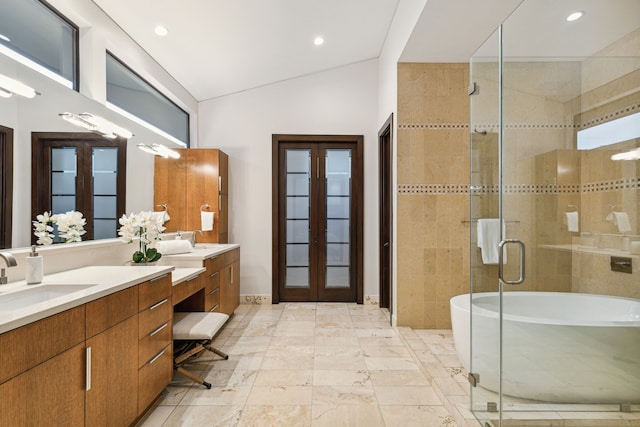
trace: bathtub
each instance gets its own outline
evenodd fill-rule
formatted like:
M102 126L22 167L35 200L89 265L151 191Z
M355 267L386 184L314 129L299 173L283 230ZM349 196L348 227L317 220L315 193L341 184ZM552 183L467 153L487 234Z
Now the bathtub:
M572 403L640 403L640 300L588 294L543 292L504 292L503 297L503 375L502 390L504 395L547 402ZM452 325L455 346L461 362L467 371L479 374L479 386L497 392L499 385L499 293L474 293L472 327L470 323L470 294L453 297L450 301ZM473 361L470 360L470 327L473 328Z

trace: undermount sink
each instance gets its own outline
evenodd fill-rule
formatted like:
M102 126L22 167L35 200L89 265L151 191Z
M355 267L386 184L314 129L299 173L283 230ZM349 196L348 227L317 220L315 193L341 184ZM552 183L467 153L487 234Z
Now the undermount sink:
M77 285L43 285L23 290L0 294L0 311L12 311L19 310L28 306L51 300L77 292L81 291L90 287L95 286L95 284L81 284Z

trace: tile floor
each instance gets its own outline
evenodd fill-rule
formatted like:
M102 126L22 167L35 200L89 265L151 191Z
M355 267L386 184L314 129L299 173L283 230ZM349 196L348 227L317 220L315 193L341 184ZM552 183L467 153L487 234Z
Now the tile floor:
M241 305L214 342L215 346L229 354L229 360L222 360L209 352L186 367L204 378L214 386L209 391L178 374L137 427L206 426L292 426L481 427L469 410L469 383L456 355L450 330L413 330L407 327L389 327L388 312L371 305L296 303L285 303L277 305ZM544 426L559 427L640 427L640 406L634 405L631 413L623 413L602 405L549 405L505 397L504 426L515 427ZM497 426L496 413L482 413L480 406L477 413L491 426ZM479 388L475 394L485 401L498 401L489 391Z
M210 390L194 385L178 374L139 426L384 426L419 426L435 427L478 426L470 414L461 415L445 397L462 402L468 402L467 383L453 348L450 331L414 331L409 328L393 328L389 326L387 311L368 305L344 304L285 303L276 305L241 305L215 341L214 345L229 354L229 360L221 360L212 354L205 354L189 365L188 369L205 377L214 386Z

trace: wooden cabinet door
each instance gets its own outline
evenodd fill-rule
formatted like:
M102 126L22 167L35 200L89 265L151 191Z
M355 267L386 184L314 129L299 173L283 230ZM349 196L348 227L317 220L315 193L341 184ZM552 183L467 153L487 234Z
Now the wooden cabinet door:
M79 344L35 367L0 385L0 426L83 426L85 421L84 415L85 381L85 354L83 345Z
M138 316L135 315L86 341L86 345L91 354L89 382L91 387L86 392L86 426L122 426L131 425L137 416L138 402L137 390L138 380Z
M155 157L154 178L154 211L159 211L163 210L165 205L171 219L163 224L166 228L165 232L170 232L183 231L187 230L187 197L186 190L187 186L186 177L187 176L186 169L187 163L186 156L187 150L178 149L177 151L182 155L179 159Z
M240 263L238 259L220 269L220 312L221 312L231 315L239 305L240 299Z

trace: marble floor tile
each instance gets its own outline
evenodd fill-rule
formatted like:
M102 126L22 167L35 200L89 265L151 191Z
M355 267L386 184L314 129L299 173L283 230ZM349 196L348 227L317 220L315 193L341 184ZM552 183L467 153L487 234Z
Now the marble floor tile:
M239 427L270 427L275 426L306 427L310 425L311 421L311 407L306 405L253 405L251 406L246 406L237 425Z
M313 384L314 371L310 369L306 370L295 370L291 369L277 370L266 370L264 369L259 371L254 382L254 386L308 386Z
M313 385L316 386L324 385L335 386L371 386L370 374L368 370L363 369L361 370L315 370L313 373Z
M365 360L367 368L371 371L405 370L417 370L418 372L419 368L412 358L400 358L378 357L366 357Z
M379 405L410 405L414 406L421 405L429 405L434 406L443 405L443 403L437 395L431 386L374 386L375 394Z
M363 370L368 368L362 350L356 347L348 347L344 348L340 347L316 347L314 359L314 370L327 370L339 368L345 370Z
M407 406L395 405L393 406L381 405L380 410L387 426L420 427L458 427L454 419L446 410L443 406Z
M156 424L155 426L171 427L186 426L207 426L226 427L238 425L243 406L231 406L223 405L221 406L179 406L171 413L163 424Z
M311 427L357 426L374 427L385 427L384 420L377 405L314 405L312 408L312 418Z
M245 405L280 405L284 404L291 405L310 405L312 401L312 386L255 386L251 389Z
M212 387L210 390L202 387L191 387L179 405L188 406L203 406L226 405L244 405L250 392L253 387L247 386L239 386L235 387Z
M375 393L373 387L369 386L313 386L313 405L365 405L377 403Z
M391 371L387 370L381 370L377 371L370 371L370 378L374 386L431 386L431 381L421 373L414 370L395 370Z

